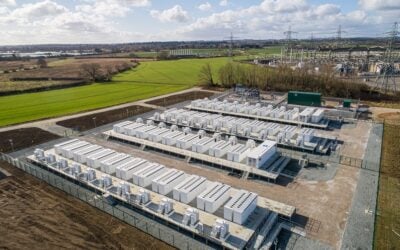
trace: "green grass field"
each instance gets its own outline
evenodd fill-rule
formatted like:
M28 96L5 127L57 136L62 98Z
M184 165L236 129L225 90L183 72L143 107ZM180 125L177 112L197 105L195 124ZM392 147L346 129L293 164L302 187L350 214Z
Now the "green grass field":
M98 83L90 85L78 87L34 93L0 97L0 126L5 126L35 120L65 115L119 104L148 98L182 90L195 86L198 81L198 72L205 63L210 63L216 76L219 67L227 62L228 58L215 58L213 59L192 59L172 61L164 61L144 62L138 67L132 70L120 74L114 77L112 83Z
M396 249L400 244L400 170L398 160L400 153L400 149L398 146L400 139L400 115L392 113L385 121L383 140L381 166L379 180L378 205L378 209L376 218L375 229L374 249Z

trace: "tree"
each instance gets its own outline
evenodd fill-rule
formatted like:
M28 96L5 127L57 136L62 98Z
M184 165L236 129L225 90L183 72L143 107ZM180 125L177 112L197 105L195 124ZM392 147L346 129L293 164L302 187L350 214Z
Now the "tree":
M169 52L167 50L163 50L157 53L157 60L165 60L169 59Z
M210 63L205 63L207 64L203 65L199 73L199 82L202 84L206 85L210 87L212 87L216 85L214 82L212 71L212 69Z
M83 75L87 77L91 81L95 81L101 78L101 66L97 63L92 63L88 64L82 64L82 71Z
M47 63L45 59L43 58L39 58L37 61L37 66L38 64L39 68L47 68Z
M117 73L116 72L115 68L111 65L106 65L104 72L104 77L106 81L111 81L112 79L113 74Z
M233 63L230 62L220 68L219 73L219 78L221 83L223 87L231 87L235 84L234 73L234 68Z

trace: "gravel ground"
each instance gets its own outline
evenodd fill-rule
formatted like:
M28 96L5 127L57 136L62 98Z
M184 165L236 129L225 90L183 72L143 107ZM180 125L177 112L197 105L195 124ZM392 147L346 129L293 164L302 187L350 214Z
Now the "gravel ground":
M335 175L336 175L337 169L338 164L334 163L328 163L323 166L324 167L315 166L315 165L310 167L304 168L301 171L299 177L300 178L311 181L326 181L334 179Z
M325 244L319 241L313 240L306 237L302 237L298 235L289 232L283 229L278 237L278 243L276 249L283 250L311 250L309 249L317 250L315 249L322 250L332 250L334 249L330 246ZM270 249L275 249L274 246Z
M372 249L374 229L374 215L376 207L376 203L377 189L379 174L378 175L380 160L380 156L382 140L383 126L375 124L371 131L364 159L370 162L368 169L361 169L358 183L355 195L353 198L352 204L343 239L341 249Z

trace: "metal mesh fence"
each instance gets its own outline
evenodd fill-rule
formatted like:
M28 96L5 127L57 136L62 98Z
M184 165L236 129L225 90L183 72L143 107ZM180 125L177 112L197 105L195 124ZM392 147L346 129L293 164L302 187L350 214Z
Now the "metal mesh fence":
M175 230L163 224L146 217L132 210L120 205L113 206L104 200L102 196L90 191L85 188L54 174L35 165L13 158L6 154L0 153L0 160L5 161L26 172L44 181L50 185L63 191L121 220L132 226L161 240L166 243L179 249L214 249L205 244Z

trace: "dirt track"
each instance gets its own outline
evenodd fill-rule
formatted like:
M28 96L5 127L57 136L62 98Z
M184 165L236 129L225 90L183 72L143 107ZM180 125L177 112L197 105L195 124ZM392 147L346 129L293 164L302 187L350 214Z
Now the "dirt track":
M174 249L168 245L104 213L97 209L66 194L1 161L0 166L14 176L0 180L0 249L126 249Z

